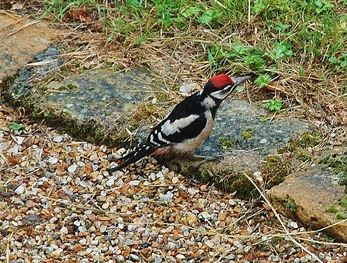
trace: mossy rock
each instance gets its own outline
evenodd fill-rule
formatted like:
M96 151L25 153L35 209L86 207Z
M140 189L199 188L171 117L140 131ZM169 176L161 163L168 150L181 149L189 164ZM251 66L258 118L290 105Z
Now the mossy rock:
M250 196L257 196L259 195L254 186L245 175L245 173L252 178L255 171L261 172L266 188L269 188L282 182L289 173L291 164L290 162L280 155L266 156L263 160L258 160L259 164L253 163L253 167L243 167L244 171L235 163L227 159L211 159L200 157L194 157L192 156L183 158L171 157L162 157L159 161L172 170L189 178L195 179L203 183L215 186L228 192L235 192L237 197L244 199L249 199Z

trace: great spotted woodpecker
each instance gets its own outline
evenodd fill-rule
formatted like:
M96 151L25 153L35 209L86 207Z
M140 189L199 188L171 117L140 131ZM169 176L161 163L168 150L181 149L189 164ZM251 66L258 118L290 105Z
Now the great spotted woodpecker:
M220 74L211 78L204 87L204 89L188 97L175 106L171 113L152 130L147 138L138 144L129 154L117 159L111 159L108 161L123 161L122 163L108 170L112 172L123 168L141 159L146 156L153 155L161 155L170 153L181 155L192 152L206 140L212 129L215 116L217 110L221 104L236 87L251 77L246 77L232 78L225 74Z

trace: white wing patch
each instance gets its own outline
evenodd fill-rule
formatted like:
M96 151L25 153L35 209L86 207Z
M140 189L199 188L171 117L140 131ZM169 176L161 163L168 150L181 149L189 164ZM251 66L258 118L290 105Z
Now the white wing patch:
M153 145L159 146L162 145L154 140L154 136L152 133L149 138L150 143L154 144ZM155 132L156 135L158 133L156 129Z
M199 115L194 114L184 118L178 119L171 123L170 119L169 121L168 119L161 127L161 132L167 136L180 132L180 130L188 126L197 119L199 118Z
M162 137L162 133L160 131L158 134L158 139L162 142L163 142L167 144L171 144L171 142L167 140Z
M210 134L213 127L213 124L214 120L213 120L211 111L209 110L210 111L206 111L205 115L207 122L205 126L201 132L197 137L186 140L180 143L179 143L172 145L172 151L177 153L181 153L192 152L204 142Z

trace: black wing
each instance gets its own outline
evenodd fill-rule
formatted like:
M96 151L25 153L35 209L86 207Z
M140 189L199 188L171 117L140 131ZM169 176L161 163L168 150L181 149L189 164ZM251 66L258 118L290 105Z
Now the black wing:
M179 143L187 139L193 138L199 135L199 134L206 124L206 115L205 117L206 108L201 105L199 93L196 93L177 104L170 114L154 128L146 140L156 145L162 144L161 146L168 145L172 143ZM197 115L198 117L187 126L179 129L179 131L172 134L168 135L162 132L162 127L168 120L173 123L176 120L187 118L192 115ZM163 140L160 140L159 133ZM165 145L165 140L167 142Z

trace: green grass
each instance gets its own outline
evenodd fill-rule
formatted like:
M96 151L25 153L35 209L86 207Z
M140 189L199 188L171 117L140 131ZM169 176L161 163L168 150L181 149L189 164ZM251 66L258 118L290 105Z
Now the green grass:
M345 103L343 94L347 92L346 76L347 62L347 1L317 0L298 1L278 0L258 0L249 2L245 0L231 1L153 0L98 1L88 0L65 1L58 0L45 1L46 14L51 13L64 22L64 14L74 7L85 11L87 15L96 13L100 26L99 31L104 33L104 47L121 45L125 51L134 54L132 64L147 64L155 71L164 69L162 64L150 63L149 54L155 52L152 57L158 57L157 50L161 50L164 55L162 60L171 59L170 63L173 68L166 70L180 73L182 65L175 56L180 48L184 49L185 55L194 58L195 64L191 68L191 75L205 76L224 71L237 75L250 74L258 78L255 83L260 90L268 85L271 80L279 81L285 90L286 100L282 100L284 109L291 105L305 104L305 97L311 98L317 95L328 95L333 87L331 80L335 78L341 83L333 92L335 97L341 96L341 100ZM272 92L264 91L261 99L270 100L274 98ZM84 24L80 20L74 24ZM176 80L176 76L167 82ZM317 101L322 97L317 96Z
M295 1L281 0L260 0L253 2L248 11L248 1L243 0L235 1L209 1L155 0L151 1L131 0L111 2L90 0L81 0L71 1L54 0L45 2L46 10L55 14L60 18L72 7L81 7L90 12L96 12L103 20L103 30L108 36L108 40L112 42L112 36L119 34L126 36L137 36L129 41L142 43L154 38L167 36L173 32L189 39L194 29L201 29L210 30L216 36L213 42L202 45L206 52L202 59L206 59L211 63L211 67L219 68L228 65L232 65L240 70L245 70L261 73L265 71L272 72L281 68L281 63L288 62L299 58L309 63L322 62L333 71L339 71L347 66L346 41L346 24L347 16L343 12L339 13L340 9L346 8L346 3L324 0ZM255 27L262 33L256 43L247 42L247 37L254 35ZM243 62L243 66L237 64Z

